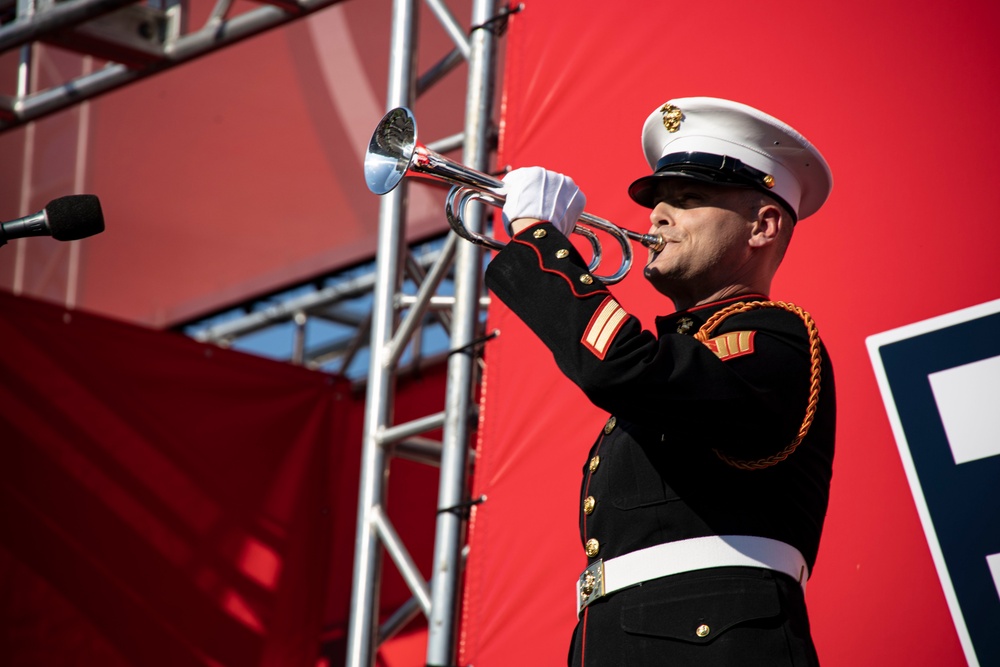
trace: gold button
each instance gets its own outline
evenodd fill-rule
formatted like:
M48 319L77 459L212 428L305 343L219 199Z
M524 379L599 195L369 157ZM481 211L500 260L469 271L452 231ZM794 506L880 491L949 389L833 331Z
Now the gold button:
M591 538L586 542L585 549L586 555L589 557L594 557L598 553L600 546L598 540Z
M592 284L594 279L590 274L582 274L578 280L582 283L588 285Z
M710 626L703 624L698 626L695 632L699 638L703 638L709 635L710 631Z
M607 421L604 427L604 433L609 434L613 431L616 425L616 417L612 416Z
M539 239L543 238L547 235L547 231L544 229L536 229L533 233L534 238Z
M560 259L565 258L569 255L569 251L566 249L559 249L555 254L556 257Z
M583 505L583 510L586 515L592 514L595 508L596 501L593 496L589 496L585 498Z
M772 189L775 184L775 178L771 175L766 175L763 179L763 183L768 189Z
M590 459L589 465L589 469L591 473L596 471L600 463L600 456L596 455Z

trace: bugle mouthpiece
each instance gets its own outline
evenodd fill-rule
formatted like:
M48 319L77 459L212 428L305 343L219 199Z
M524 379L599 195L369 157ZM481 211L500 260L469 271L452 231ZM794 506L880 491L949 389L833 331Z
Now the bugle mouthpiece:
M642 244L654 252L658 252L662 251L666 244L666 243L662 237L658 235L644 234L641 240Z

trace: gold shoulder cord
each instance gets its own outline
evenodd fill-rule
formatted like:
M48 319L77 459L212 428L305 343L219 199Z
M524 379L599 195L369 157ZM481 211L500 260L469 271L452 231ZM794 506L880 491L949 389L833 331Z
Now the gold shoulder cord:
M749 461L736 459L728 456L717 449L713 449L714 453L728 465L745 470L758 470L767 468L782 462L795 451L810 429L818 405L821 377L821 350L818 330L812 317L804 309L789 303L774 301L763 301L759 302L743 302L731 305L712 316L693 337L705 344L711 334L726 318L739 313L766 307L774 307L784 309L797 315L804 321L809 337L811 364L810 395L805 415L797 435L789 445L779 452L763 459Z

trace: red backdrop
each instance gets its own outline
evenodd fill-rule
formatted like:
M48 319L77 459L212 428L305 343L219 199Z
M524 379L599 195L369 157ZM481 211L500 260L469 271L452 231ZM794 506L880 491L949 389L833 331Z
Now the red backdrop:
M919 2L749 3L728 1L707 3L528 2L510 23L500 164L542 165L571 174L588 195L588 211L637 230L646 230L649 214L626 198L626 185L648 170L640 151L640 125L651 110L672 97L707 95L740 100L789 121L823 151L835 172L832 197L821 213L801 223L771 296L796 303L812 312L835 361L839 394L838 450L826 530L807 596L820 656L826 666L957 665L964 659L902 469L865 347L867 335L1000 297L1000 226L994 218L999 196L993 157L1000 152L1000 130L993 116L1000 94L994 83L1000 48L994 34L1000 11L994 3L964 3L942 11L938 3ZM501 304L492 304L489 323L503 332L489 347L475 494L489 496L474 517L466 595L461 665L563 664L575 618L571 590L585 562L577 533L578 487L583 457L606 415L597 411L559 375L548 353ZM672 307L634 275L613 290L621 303L646 322Z

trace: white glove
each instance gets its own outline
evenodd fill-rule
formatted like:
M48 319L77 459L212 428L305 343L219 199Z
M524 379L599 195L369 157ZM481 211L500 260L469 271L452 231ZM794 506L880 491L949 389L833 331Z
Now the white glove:
M564 235L569 235L575 226L577 220L585 209L586 197L570 177L538 167L530 167L512 170L503 179L506 189L506 200L502 210L502 216L505 229L511 235L511 222L520 218L535 218L553 223Z

